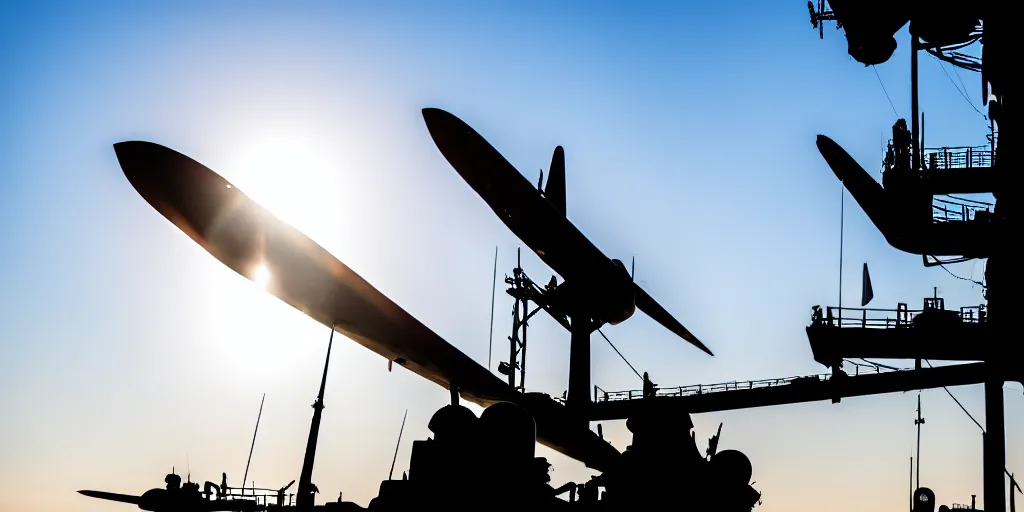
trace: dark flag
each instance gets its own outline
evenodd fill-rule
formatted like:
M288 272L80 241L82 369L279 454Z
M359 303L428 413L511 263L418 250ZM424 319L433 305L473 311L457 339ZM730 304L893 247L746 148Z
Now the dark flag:
M861 307L866 306L873 298L873 291L867 264L865 262L863 266L862 289L862 294Z

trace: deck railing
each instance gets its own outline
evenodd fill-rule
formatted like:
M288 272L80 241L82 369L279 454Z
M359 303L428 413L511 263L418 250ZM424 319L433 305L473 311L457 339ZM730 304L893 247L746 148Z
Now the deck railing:
M758 389L784 386L803 385L810 383L820 383L830 378L831 374L818 374L814 375L770 379L724 382L712 384L702 384L664 388L656 388L654 397L678 397L691 396L730 391ZM595 391L594 402L604 402L641 399L645 396L643 390L609 391L604 390L594 385ZM863 375L875 373L881 373L898 370L881 366L856 364L852 371L854 375Z
M940 298L926 299L926 301L937 301L935 305L916 310L909 310L906 303L899 303L896 309L859 308L827 306L824 315L819 307L815 307L812 311L812 325L821 325L844 328L871 328L886 329L910 327L914 319L923 312L932 309L944 310ZM984 305L961 307L958 314L962 322L971 324L985 322L987 317L987 312Z
M994 159L994 151L988 146L971 146L969 147L957 147L925 148L924 153L924 164L928 170L938 170L992 167Z

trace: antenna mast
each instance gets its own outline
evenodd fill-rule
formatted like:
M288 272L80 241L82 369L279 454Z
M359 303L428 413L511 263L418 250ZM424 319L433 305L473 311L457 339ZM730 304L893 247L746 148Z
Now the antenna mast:
M401 439L407 417L408 409L406 409L400 429L392 463L389 473L388 480L391 480L393 476L393 472L397 458L398 453Z
M243 491L244 489L245 483L247 480L247 476L250 465L257 433L265 398L265 392L261 399L261 403L255 428L251 446L250 451L245 470L242 482L243 482Z
M920 488L920 441L921 427L925 422L924 418L921 415L921 397L919 392L918 398L917 417L915 420L915 424L917 428L917 437L916 458L917 462L916 473L916 488Z
M845 184L841 180L841 210L840 233L839 256L839 294L838 311L840 326L842 321L842 282L844 232L845 208Z
M909 481L911 489L910 490L910 506L909 510L913 512L914 506L914 493L915 489L913 487L914 457L910 457L910 477Z
M842 24L837 20L833 12L825 9L825 0L818 0L817 11L815 8L814 2L808 1L808 7L810 14L810 20L813 27L819 29L819 38L823 40L823 31L824 21L837 21L837 30L842 28Z
M497 262L498 252L498 246L495 247L494 266L492 277L492 304L490 318L489 346L488 349L488 369L490 372L492 360L493 336L494 309L495 305L496 283Z
M314 411L302 468L300 476L296 504L298 508L312 508L314 497L314 492L311 480L321 418L324 406L323 402L331 348L333 341L334 327L332 326L322 379L317 399L312 406Z

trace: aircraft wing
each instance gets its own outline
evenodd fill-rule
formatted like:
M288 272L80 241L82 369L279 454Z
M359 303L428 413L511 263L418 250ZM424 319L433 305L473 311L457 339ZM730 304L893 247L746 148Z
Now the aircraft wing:
M669 313L648 294L644 290L634 283L636 306L653 319L674 333L709 355L713 356L712 352L685 327Z
M114 501L138 505L140 502L140 497L138 496L101 491L87 490L78 490L79 493L86 496L110 501Z
M489 143L477 132L462 120L452 114L438 108L424 108L423 117L434 142L445 158L460 175L484 200L513 233L535 252L553 270L567 281L591 279L618 271L612 261L572 224L558 207L564 208L564 158L557 150L551 166L562 165L562 172L552 172L560 181L555 187L558 193L556 206L542 196L536 187L532 184ZM710 355L714 355L694 335L636 284L636 307L671 331Z
M485 407L501 400L523 404L522 395L439 336L298 230L277 218L216 173L185 155L154 143L133 141L115 144L115 151L126 176L139 193L157 210L225 265L250 280L261 267L268 271L267 291L314 319L388 359L445 388L455 386L466 400ZM619 453L609 444L601 442L600 448L584 451L562 443L552 447L552 438L539 436L539 441L597 468L594 464L605 466ZM558 430L575 429L569 436L598 438L586 425L571 427L540 411L532 411L541 431L541 425Z

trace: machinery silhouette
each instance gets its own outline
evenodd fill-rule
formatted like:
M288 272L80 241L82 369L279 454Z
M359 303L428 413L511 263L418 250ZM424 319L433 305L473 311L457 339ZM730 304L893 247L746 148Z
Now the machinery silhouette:
M984 494L987 512L1005 511L1005 475L1012 477L1005 467L1005 439L1003 383L1008 380L1023 381L1015 322L1023 302L1019 292L1024 275L1018 262L1016 239L1021 227L1020 173L1011 171L1014 162L1003 155L1002 147L1016 148L1015 74L1010 72L1019 53L1014 43L1016 19L1008 4L989 0L935 4L918 0L872 1L829 0L831 11L819 0L817 8L809 2L811 22L823 38L822 22L833 19L845 31L849 55L866 66L889 62L897 46L895 34L906 26L909 36L911 103L910 127L905 119L895 121L879 184L834 140L818 134L816 144L825 161L890 245L901 251L921 255L925 266L941 266L987 257L984 287L987 305L948 311L938 296L926 301L923 310L911 315L902 303L892 324L869 326L869 311L828 307L826 315L818 315L807 330L817 361L833 367L844 357L889 357L914 359L917 370L929 358L962 361L982 361L981 381L985 383ZM979 73L981 103L988 106L988 146L925 148L924 117L919 104L918 58L922 50L942 64ZM990 194L994 204L955 196L951 194ZM959 378L978 373L977 366L959 364ZM934 494L924 488L919 496L934 510ZM960 51L980 42L980 57Z
M451 391L451 401L430 419L431 439L415 441L408 475L384 481L367 509L387 511L426 506L458 510L487 509L605 510L660 508L666 503L728 511L750 511L761 499L752 485L753 465L740 451L719 448L722 425L701 454L689 414L821 400L976 383L986 384L985 490L988 512L1003 512L1004 433L1001 384L1022 377L1005 336L1019 297L1010 292L1020 279L1009 234L1019 232L1019 184L996 154L996 132L993 124L988 154L969 148L959 168L956 148L925 151L917 103L916 58L922 49L948 62L981 72L991 119L1013 129L1013 111L1007 108L1007 7L989 0L953 8L941 17L912 1L831 2L831 12L822 0L808 5L812 24L823 38L823 22L832 20L845 31L850 55L867 66L888 61L897 45L893 34L910 22L913 118L896 122L881 185L834 141L820 134L816 145L829 166L892 246L942 264L987 256L988 308L948 310L936 294L917 312L900 303L893 318L871 318L879 309L814 307L807 334L816 360L831 370L830 375L661 390L644 374L642 391L591 393L589 337L600 325L625 321L639 309L695 347L712 352L633 281L624 264L601 253L566 217L565 153L556 147L545 187L543 175L535 187L471 127L450 113L430 107L421 111L428 130L442 155L505 224L564 280L537 287L519 267L508 281L518 306L532 302L571 332L568 389L564 402L516 385L512 372L525 370L513 346L506 383L447 342L302 233L278 219L216 173L181 153L148 141L115 143L115 152L126 177L149 204L229 268L251 280L269 275L265 290L314 319L380 355ZM283 495L291 486L267 490L264 501L226 487L207 483L202 493L198 485L169 474L166 487L137 496L82 490L87 496L139 505L143 510L230 511L285 509L364 509L344 500L314 506L312 476L327 367L326 362L295 500ZM602 472L588 482L551 488L547 461L534 454L537 441ZM936 219L935 194L992 192L998 200L990 211L975 210L958 220ZM849 376L842 365L852 357L913 358L915 369ZM633 441L622 454L589 428L589 421L625 418ZM935 512L935 494L921 486L911 499L913 512ZM985 63L965 57L954 50L981 37L983 21ZM929 358L978 362L934 368L920 366ZM461 398L485 408L480 417L459 403ZM524 328L529 311L513 325Z
M634 442L623 455L590 429L586 409L575 411L544 394L518 392L435 334L305 235L278 219L210 169L171 149L149 142L121 142L114 149L126 176L139 193L158 211L219 260L250 280L269 275L264 289L318 321L343 334L394 362L450 390L452 402L437 412L429 424L434 438L415 442L408 476L382 482L379 496L368 505L370 510L390 510L427 504L460 511L486 503L488 509L519 510L525 508L595 510L652 500L678 499L681 487L687 500L728 510L750 511L760 496L750 485L751 462L733 449L700 456L688 414L651 404L629 419ZM283 500L287 487L258 496L230 493L225 480L220 487L208 482L204 493L194 484L180 485L180 476L168 475L166 489L154 489L138 497L97 491L79 491L90 497L133 503L146 510L181 510L362 509L357 504L340 501L314 506L312 476L330 349L330 343L295 502ZM546 459L534 457L535 443L539 441L604 473L586 484L551 488ZM624 282L643 310L664 311L642 292L633 292L632 278ZM460 397L485 407L479 418L459 403ZM617 265L601 255L600 264L581 267L606 272ZM588 311L567 300L561 303L575 311ZM602 319L620 322L630 315ZM568 491L568 501L558 497ZM672 330L685 332L681 325Z

